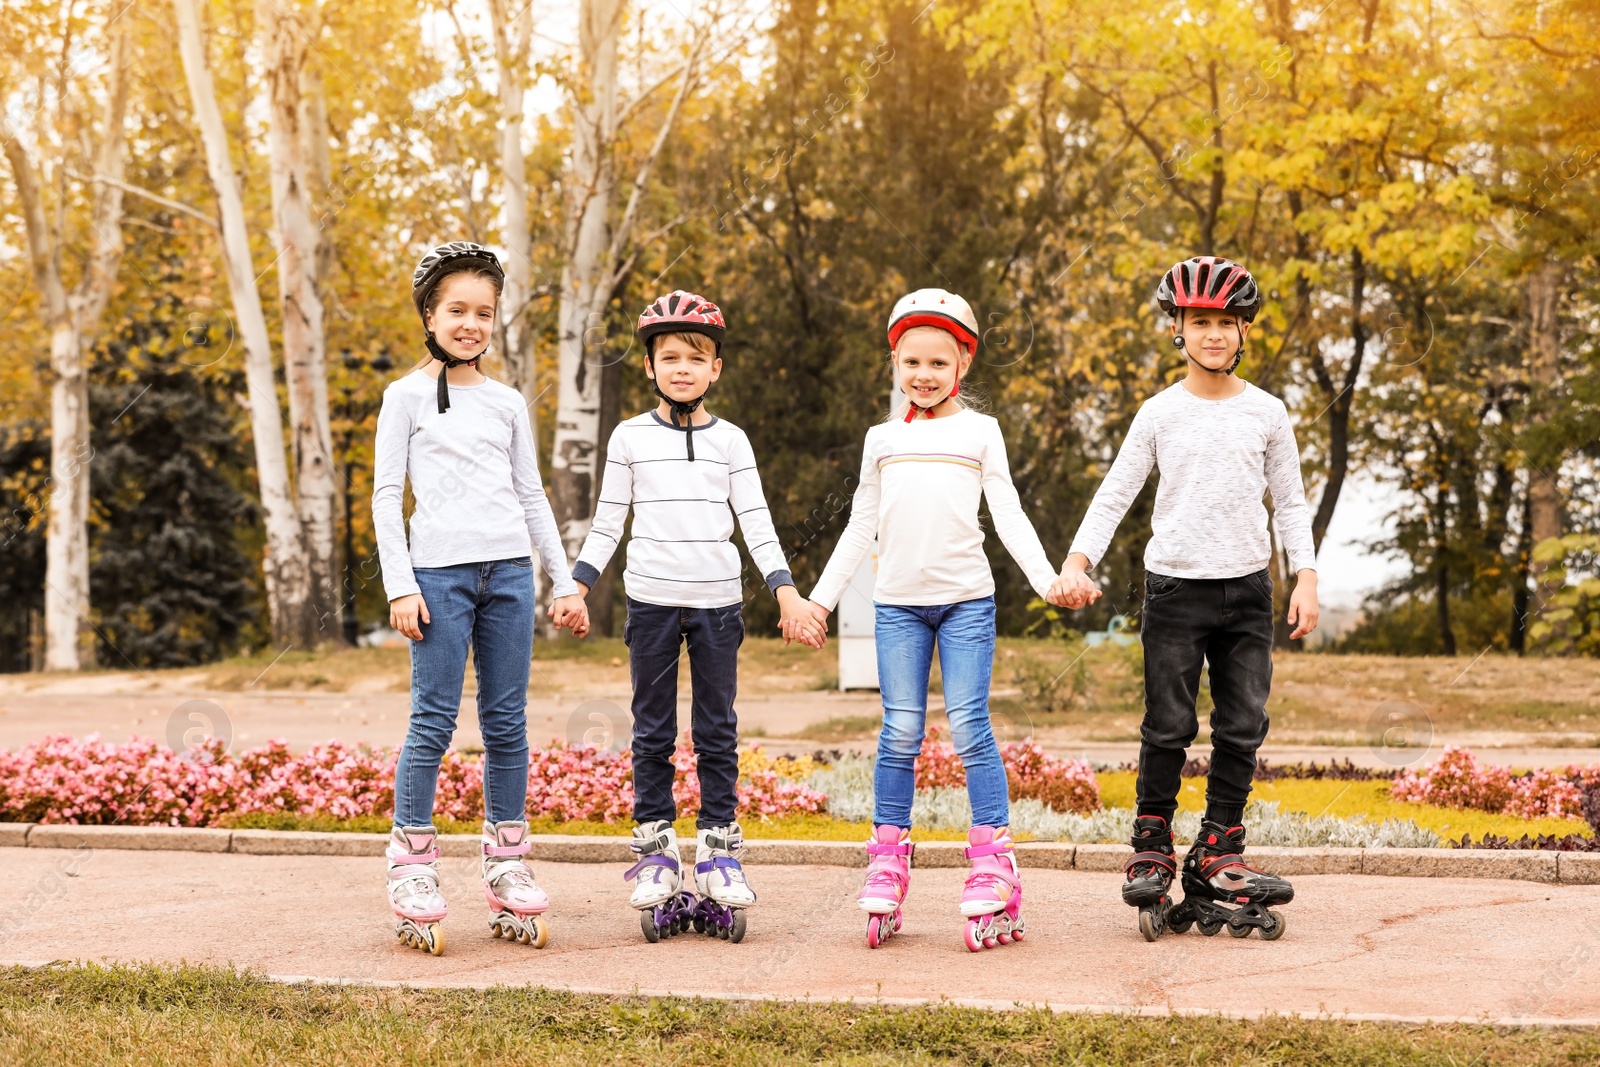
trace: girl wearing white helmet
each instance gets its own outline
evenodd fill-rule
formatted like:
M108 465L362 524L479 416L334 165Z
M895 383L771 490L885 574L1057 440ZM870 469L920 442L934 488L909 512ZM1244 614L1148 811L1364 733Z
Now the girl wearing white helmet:
M869 914L868 944L875 947L898 929L909 880L911 808L915 784L914 766L925 732L929 676L934 648L938 649L946 708L954 743L965 767L974 820L967 853L973 865L959 906L966 922L965 942L972 951L1022 938L1021 887L1009 829L1008 782L989 720L988 698L995 640L994 580L985 552L978 504L985 499L1000 539L1042 597L1049 592L1055 573L1011 482L1005 445L996 419L968 408L960 398L961 380L970 368L978 343L977 321L965 299L941 289L922 289L903 298L894 306L888 328L896 385L909 401L904 410L868 430L851 519L810 598L819 618L827 618L876 537L880 549L874 593L876 642L884 715L874 779L875 807L866 882L857 902Z

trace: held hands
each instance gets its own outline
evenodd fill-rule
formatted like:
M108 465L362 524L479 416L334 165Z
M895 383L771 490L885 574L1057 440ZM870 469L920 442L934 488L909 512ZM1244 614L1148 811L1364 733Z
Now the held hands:
M1088 559L1080 553L1072 553L1063 565L1060 575L1054 580L1046 597L1047 602L1053 605L1074 610L1080 609L1099 599L1103 592L1086 574Z
M404 636L416 642L424 639L419 625L432 623L427 608L421 593L400 596L391 601L390 626Z
M780 627L786 645L795 640L814 649L820 649L825 645L827 633L826 612L801 596L793 586L782 586L777 592L781 612Z
M590 620L585 598L589 590L581 583L577 583L580 593L554 598L547 614L557 629L564 628L570 629L576 638L584 638L590 630Z
M1300 639L1316 629L1320 615L1317 592L1317 576L1315 571L1308 568L1298 572L1296 586L1290 598L1286 619L1295 628L1290 635L1291 639Z

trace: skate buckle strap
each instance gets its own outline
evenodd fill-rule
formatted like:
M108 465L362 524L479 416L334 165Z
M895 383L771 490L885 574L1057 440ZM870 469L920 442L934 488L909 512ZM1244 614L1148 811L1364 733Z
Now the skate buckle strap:
M387 857L390 863L397 864L427 864L437 861L440 854L436 847L426 852L405 853L398 855L389 854Z
M1142 864L1154 865L1175 873L1177 869L1176 857L1172 854L1158 851L1135 852L1125 865L1124 872L1129 871Z
M717 856L709 860L696 863L696 873L709 874L720 868L724 868L742 871L742 866L739 861L731 857Z
M1227 869L1236 867L1257 874L1265 873L1247 865L1238 853L1227 853L1215 857L1201 865L1201 877L1208 880Z
M659 853L653 853L643 857L625 872L624 877L625 881L633 880L645 868L653 866L663 866L669 868L675 873L679 871L680 867L678 860L667 854Z
M1008 854L1014 851L1013 843L1008 839L1003 842L998 842L981 845L970 846L965 849L965 856L969 859L1000 854Z
M483 855L491 857L525 856L531 849L531 843L525 840L517 844L506 846L484 844L483 849Z
M910 841L895 844L879 843L869 841L866 847L866 851L869 856L876 856L889 855L896 856L903 855L909 857L914 856L915 843Z

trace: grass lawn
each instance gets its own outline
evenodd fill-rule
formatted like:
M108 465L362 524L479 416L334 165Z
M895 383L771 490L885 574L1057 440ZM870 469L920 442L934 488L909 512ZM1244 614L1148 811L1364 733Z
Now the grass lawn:
M1156 1065L1420 1064L1529 1067L1600 1062L1600 1034L1593 1030L1498 1029L1481 1025L1413 1026L1275 1017L1245 1022L1213 1017L1053 1014L1035 1009L998 1012L949 1006L893 1007L858 1004L751 1002L582 995L523 987L473 991L284 985L215 968L65 966L0 970L0 1062L17 1065L151 1065L426 1064L657 1065L879 1064Z

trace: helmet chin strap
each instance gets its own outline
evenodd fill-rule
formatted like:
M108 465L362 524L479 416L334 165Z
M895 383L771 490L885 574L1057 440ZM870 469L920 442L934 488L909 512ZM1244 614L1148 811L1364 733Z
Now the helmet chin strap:
M695 457L692 437L693 433L693 413L700 408L704 399L704 393L690 401L679 401L663 392L653 373L653 353L652 356L652 387L656 395L669 404L672 423L676 428L680 416L684 421L687 458L691 462L695 461Z
M478 357L467 359L456 359L441 347L430 330L425 334L425 346L433 358L445 364L438 377L437 396L438 412L443 415L450 407L447 379L448 368L465 365L477 368Z

